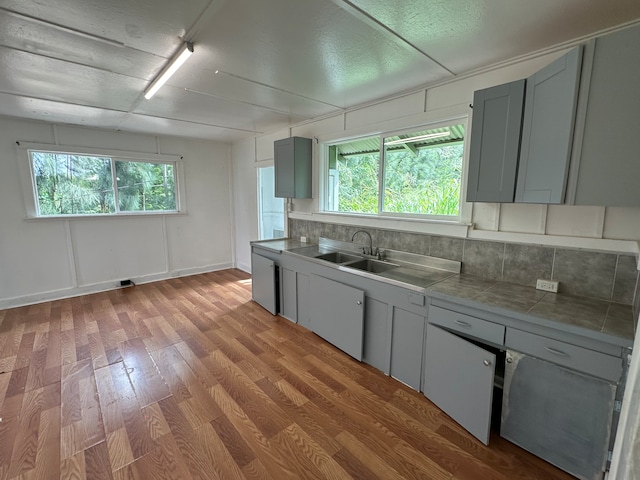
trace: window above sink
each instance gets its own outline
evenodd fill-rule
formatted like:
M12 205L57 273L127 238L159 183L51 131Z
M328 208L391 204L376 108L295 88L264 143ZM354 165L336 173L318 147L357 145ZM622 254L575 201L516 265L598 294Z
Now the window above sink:
M324 212L352 213L385 216L403 216L444 220L456 220L460 219L462 171L465 152L465 140L466 122L460 119L454 122L427 125L413 129L325 144L324 193Z

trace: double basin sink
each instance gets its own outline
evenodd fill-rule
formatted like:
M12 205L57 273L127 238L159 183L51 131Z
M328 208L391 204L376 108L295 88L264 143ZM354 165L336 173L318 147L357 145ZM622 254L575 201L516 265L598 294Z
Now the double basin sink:
M350 254L342 252L330 252L316 256L313 258L326 261L346 267L377 274L398 267L398 265L384 261L366 258L354 254Z

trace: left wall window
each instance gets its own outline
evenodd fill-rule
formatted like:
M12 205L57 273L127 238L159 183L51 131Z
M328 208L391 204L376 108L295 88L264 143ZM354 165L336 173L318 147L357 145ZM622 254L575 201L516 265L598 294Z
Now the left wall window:
M94 215L142 212L174 212L178 210L176 190L176 162L150 162L122 159L111 156L81 154L53 151L29 150L33 184L35 188L36 211L38 216L83 215Z

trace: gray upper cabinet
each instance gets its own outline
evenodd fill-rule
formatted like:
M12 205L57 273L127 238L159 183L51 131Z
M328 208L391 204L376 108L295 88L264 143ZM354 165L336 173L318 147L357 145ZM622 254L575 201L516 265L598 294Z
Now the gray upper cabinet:
M525 106L516 193L516 202L555 204L563 203L567 176L572 146L576 107L582 60L582 47L577 47L565 55L527 79Z
M582 59L582 47L577 47L527 79L478 91L474 95L467 195L467 201L483 202L564 203L566 182L572 150L577 99Z
M518 81L474 92L471 138L469 160L469 172L466 201L478 202L514 202L515 187L524 102L525 80Z
M275 196L283 198L312 198L312 144L311 139L300 137L291 137L274 142L275 187Z
M640 131L638 127L638 114L640 107L640 26L635 26L597 38L592 57L585 56L585 71L590 65L588 95L581 96L579 112L584 114L584 130L576 132L576 143L581 149L580 155L572 160L572 178L576 172L578 177L570 179L567 202L581 205L640 206L640 191L636 185L640 176L640 162L638 158L640 147Z

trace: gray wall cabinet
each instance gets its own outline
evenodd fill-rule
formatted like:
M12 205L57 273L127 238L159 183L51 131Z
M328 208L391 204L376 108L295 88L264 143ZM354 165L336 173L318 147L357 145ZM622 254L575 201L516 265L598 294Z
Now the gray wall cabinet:
M272 314L277 314L277 290L275 261L256 254L252 252L252 299L261 305Z
M363 342L364 291L360 290L326 278L315 275L310 275L310 294L311 330L326 340L358 360L362 360Z
M616 390L615 384L576 372L555 364L513 351L507 350L501 428L501 436L570 473L584 480L600 480L606 468L609 441Z
M296 137L285 138L274 142L275 189L275 196L285 198L312 198L312 142L310 138Z
M565 190L573 143L575 116L582 57L582 47L577 47L527 79L475 92L469 162L469 179L467 189L467 200L479 202L512 202L557 204L565 201Z
M581 205L640 206L640 191L637 186L637 181L640 176L640 138L638 126L638 114L640 107L640 26L635 26L600 37L595 40L591 58L585 57L585 68L591 67L586 73L589 81L588 94L582 95L578 113L584 115L584 127L582 131L577 129L576 143L580 150L580 156L574 156L568 194L568 202Z
M518 81L474 92L469 161L469 168L466 200L476 202L513 202L515 197L515 188L524 102L525 80Z
M582 47L577 47L527 79L525 106L516 192L516 202L556 204L563 203L572 146L577 98L582 59Z

